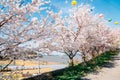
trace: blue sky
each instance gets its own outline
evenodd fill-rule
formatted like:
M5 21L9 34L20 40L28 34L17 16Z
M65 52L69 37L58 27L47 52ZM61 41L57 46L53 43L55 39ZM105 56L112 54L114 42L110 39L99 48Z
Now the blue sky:
M115 25L114 22L117 21L120 23L120 4L120 0L77 0L78 4L76 5L85 4L89 4L92 6L90 7L95 7L95 8L93 12L96 13L103 13L106 20L111 19L113 20L110 22L109 21L110 26L116 27L114 26L119 27L120 27L120 24L119 25ZM53 11L58 12L61 8L63 10L64 14L65 15L68 11L69 9L73 7L71 4L72 0L51 0L52 6L48 5L45 5L45 7L49 7L50 6ZM42 12L45 16L46 12L45 11ZM37 13L36 12L35 16L39 17ZM27 2L31 2L31 0L26 0ZM0 9L2 7L0 4Z
M88 0L77 0L78 4L78 5L83 4L89 4L92 6L90 7L95 7L94 12L95 13L103 13L106 20L110 19L111 17L112 21L109 23L112 27L113 26L119 27L118 26L120 27L120 23L119 25L115 25L114 22L116 21L120 22L120 0L92 0L94 1ZM71 4L72 0L52 0L52 2L53 6L56 6L54 7L51 8L56 11L56 10L55 7L58 9L58 10L62 9L64 13L65 14L68 10L69 9L73 7ZM68 1L67 3L65 2Z

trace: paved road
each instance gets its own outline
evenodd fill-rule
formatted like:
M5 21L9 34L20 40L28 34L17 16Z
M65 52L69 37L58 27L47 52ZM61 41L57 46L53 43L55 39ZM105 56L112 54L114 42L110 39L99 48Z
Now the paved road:
M110 66L112 67L106 68L101 69L103 70L98 71L98 72L96 75L95 73L89 74L85 77L84 76L85 80L120 80L120 53L118 56L114 58L114 62L112 63L115 64Z

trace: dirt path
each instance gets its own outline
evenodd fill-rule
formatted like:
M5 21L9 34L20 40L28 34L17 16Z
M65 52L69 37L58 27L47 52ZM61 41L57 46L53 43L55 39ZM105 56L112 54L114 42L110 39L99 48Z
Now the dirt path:
M117 57L116 55L113 60L114 60L109 67L105 67L99 70L98 73L92 72L94 73L88 74L85 78L84 76L85 79L83 80L120 80L120 53Z

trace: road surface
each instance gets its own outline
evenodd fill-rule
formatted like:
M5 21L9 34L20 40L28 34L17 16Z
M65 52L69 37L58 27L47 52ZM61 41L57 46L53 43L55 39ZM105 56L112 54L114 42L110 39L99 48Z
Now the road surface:
M120 80L120 53L119 55L115 57L113 63L115 65L111 65L111 67L107 68L102 68L102 69L97 72L99 73L95 73L89 74L85 77L84 76L84 80Z

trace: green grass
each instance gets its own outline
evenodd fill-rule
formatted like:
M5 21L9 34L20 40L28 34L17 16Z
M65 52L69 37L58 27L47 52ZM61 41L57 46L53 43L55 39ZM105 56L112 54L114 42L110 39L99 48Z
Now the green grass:
M82 63L73 67L70 67L65 70L61 73L60 74L62 75L56 76L54 78L54 80L83 80L80 78L86 75L86 74L97 70L98 69L99 69L108 64L111 60L113 56L117 55L118 52L114 51L109 51L107 52L106 52L97 57L92 60L88 61L87 65L84 65L84 63Z

